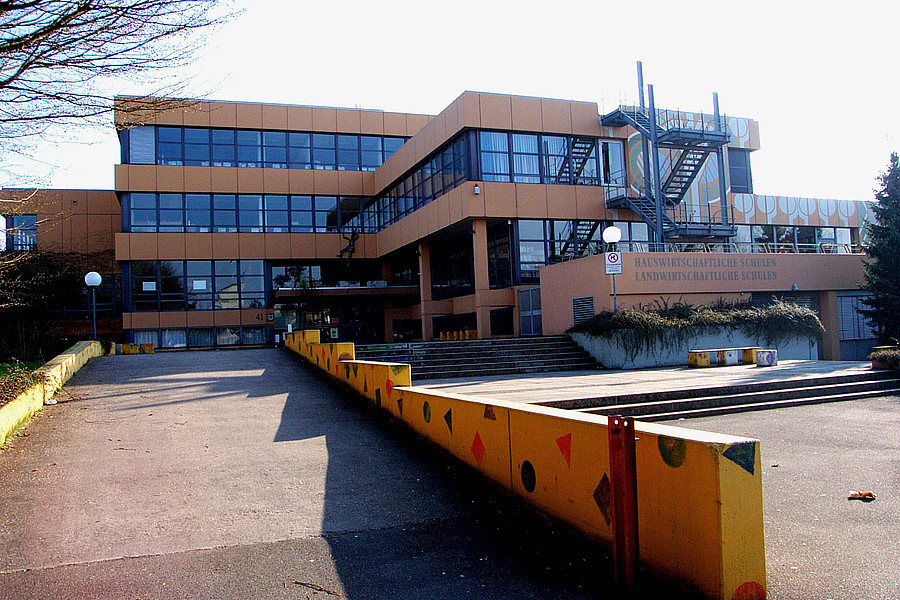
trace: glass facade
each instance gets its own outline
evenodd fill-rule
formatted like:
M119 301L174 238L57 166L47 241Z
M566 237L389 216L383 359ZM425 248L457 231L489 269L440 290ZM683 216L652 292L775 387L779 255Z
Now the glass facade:
M480 174L471 178L487 181L573 185L624 186L626 181L624 163L624 146L622 141L583 137L482 130L478 134L478 139Z
M350 196L276 195L268 194L213 194L141 193L133 192L122 196L122 231L127 232L241 232L298 233L333 233L345 231L374 232L361 218L362 198Z
M404 137L327 133L163 126L139 126L126 130L127 143L123 143L122 164L143 164L232 167L349 170L354 171L373 171L406 142Z
M123 274L130 285L126 287L125 307L127 311L137 312L145 311L213 310L265 308L267 304L266 284L264 274L264 260L216 260L212 261L132 261L123 265Z

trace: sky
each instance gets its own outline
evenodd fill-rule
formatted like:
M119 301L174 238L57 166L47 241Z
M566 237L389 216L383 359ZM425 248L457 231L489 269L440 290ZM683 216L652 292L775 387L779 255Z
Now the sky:
M715 1L623 2L558 0L551 2L456 0L452 2L263 0L248 4L241 14L208 34L201 52L188 68L170 73L173 79L187 82L185 95L208 99L345 107L437 114L465 90L598 102L601 114L637 101L636 61L642 61L645 82L654 85L657 107L712 113L712 92L717 92L722 113L758 120L762 147L750 156L755 193L763 194L846 199L870 199L892 151L900 149L900 113L897 109L895 26L900 20L900 2L862 1L852 4L790 0L741 3ZM120 149L111 123L107 129L66 131L35 144L27 171L47 187L111 189ZM149 92L141 83L116 82L112 95ZM17 184L7 177L5 188Z

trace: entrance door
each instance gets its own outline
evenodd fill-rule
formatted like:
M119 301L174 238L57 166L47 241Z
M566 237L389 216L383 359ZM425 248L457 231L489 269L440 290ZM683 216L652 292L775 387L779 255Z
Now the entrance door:
M529 335L542 335L540 287L535 288L525 289L519 290L520 333L524 336Z

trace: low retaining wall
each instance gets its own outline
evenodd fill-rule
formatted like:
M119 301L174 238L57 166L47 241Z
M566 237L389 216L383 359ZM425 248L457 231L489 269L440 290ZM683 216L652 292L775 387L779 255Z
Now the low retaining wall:
M529 405L412 388L410 365L354 360L353 344L318 344L318 331L301 331L287 335L286 346L418 433L536 508L571 525L593 539L610 544L612 536L607 417ZM653 424L636 423L636 444L640 557L645 566L694 586L707 597L724 600L765 598L766 583L762 492L759 441Z
M39 376L43 375L44 381L31 387L0 409L0 444L2 444L43 407L45 401L50 398L91 358L103 355L102 345L96 341L86 341L77 343L42 366L35 371Z
M737 331L723 331L718 333L701 332L689 337L681 343L660 347L653 347L650 351L642 350L631 356L619 338L601 338L582 333L570 333L570 337L607 369L634 369L686 365L689 350L759 346L765 348L777 349L779 358L783 360L818 360L818 342L805 337L783 340L775 344L769 344Z

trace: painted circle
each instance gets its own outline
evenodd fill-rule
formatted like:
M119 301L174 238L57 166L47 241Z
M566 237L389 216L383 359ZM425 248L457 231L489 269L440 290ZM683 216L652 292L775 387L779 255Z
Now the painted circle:
M431 409L430 404L426 401L423 405L423 416L426 423L430 423L431 417Z
M661 456L665 463L671 467L676 468L680 467L686 461L686 444L684 440L661 435L658 438L658 448Z
M533 465L527 460L523 462L521 469L521 478L523 486L529 493L533 492L536 487L536 474Z
M766 596L766 593L762 586L756 582L746 582L738 587L732 596L732 600L765 600Z

